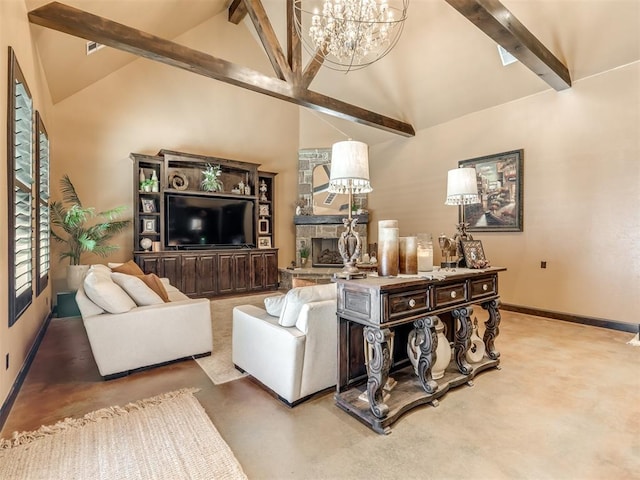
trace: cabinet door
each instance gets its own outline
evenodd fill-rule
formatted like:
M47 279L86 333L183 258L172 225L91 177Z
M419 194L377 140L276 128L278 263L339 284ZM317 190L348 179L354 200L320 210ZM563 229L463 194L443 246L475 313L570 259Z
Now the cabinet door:
M265 270L265 275L264 288L269 289L278 287L279 278L278 273L278 263L277 250L272 252L265 252L264 256Z
M198 294L197 283L197 278L198 274L197 269L198 255L183 255L181 259L182 275L182 286L181 291L188 296L193 296Z
M196 283L197 287L197 292L199 296L212 296L216 294L216 285L217 255L203 255L198 258Z
M178 289L182 291L182 283L181 260L181 256L163 256L159 257L160 263L160 272L158 276L168 278L170 283Z
M262 290L264 283L264 273L265 266L264 255L261 253L252 253L250 259L251 265L251 269L250 274L251 284L250 288L253 290Z
M235 292L245 292L249 290L250 286L250 257L248 253L240 253L234 255L235 259L235 286L234 288Z
M228 294L234 292L235 280L234 282L235 272L235 262L234 255L230 253L220 253L218 256L218 293L223 294Z
M135 261L145 274L153 273L161 277L161 272L160 257L156 256L140 255L135 255Z

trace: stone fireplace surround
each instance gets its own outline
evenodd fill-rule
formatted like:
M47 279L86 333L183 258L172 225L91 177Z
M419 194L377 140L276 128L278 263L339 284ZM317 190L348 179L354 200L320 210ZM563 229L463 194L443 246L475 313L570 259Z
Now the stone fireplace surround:
M297 215L293 218L296 229L296 257L297 265L300 265L299 251L304 244L312 250L313 244L312 239L317 238L329 239L333 238L337 239L344 230L343 215L311 215ZM305 211L311 212L313 203L313 169L317 166L331 163L331 149L300 149L299 153L298 174L298 196L306 206ZM356 228L362 243L362 253L367 252L368 214L356 215L358 222ZM368 198L364 195L354 195L353 200L357 207L366 211ZM311 250L312 260L315 253Z

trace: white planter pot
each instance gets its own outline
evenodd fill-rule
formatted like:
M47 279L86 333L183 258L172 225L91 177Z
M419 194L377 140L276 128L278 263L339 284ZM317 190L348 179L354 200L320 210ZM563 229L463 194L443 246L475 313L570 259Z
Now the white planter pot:
M89 265L67 265L67 287L71 290L77 290L81 285L84 277L89 268Z

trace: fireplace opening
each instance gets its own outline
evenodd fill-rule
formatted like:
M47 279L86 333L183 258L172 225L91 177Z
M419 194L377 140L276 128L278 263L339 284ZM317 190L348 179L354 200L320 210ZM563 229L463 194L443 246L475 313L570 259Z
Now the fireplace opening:
M311 238L311 249L312 267L343 267L343 261L338 249L338 238Z

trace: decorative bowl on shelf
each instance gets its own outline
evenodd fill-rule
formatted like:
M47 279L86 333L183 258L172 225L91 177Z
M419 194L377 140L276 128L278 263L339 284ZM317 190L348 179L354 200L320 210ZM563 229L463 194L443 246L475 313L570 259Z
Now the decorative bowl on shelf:
M153 243L151 239L145 237L140 240L140 245L144 250L145 251L149 251L152 246Z

